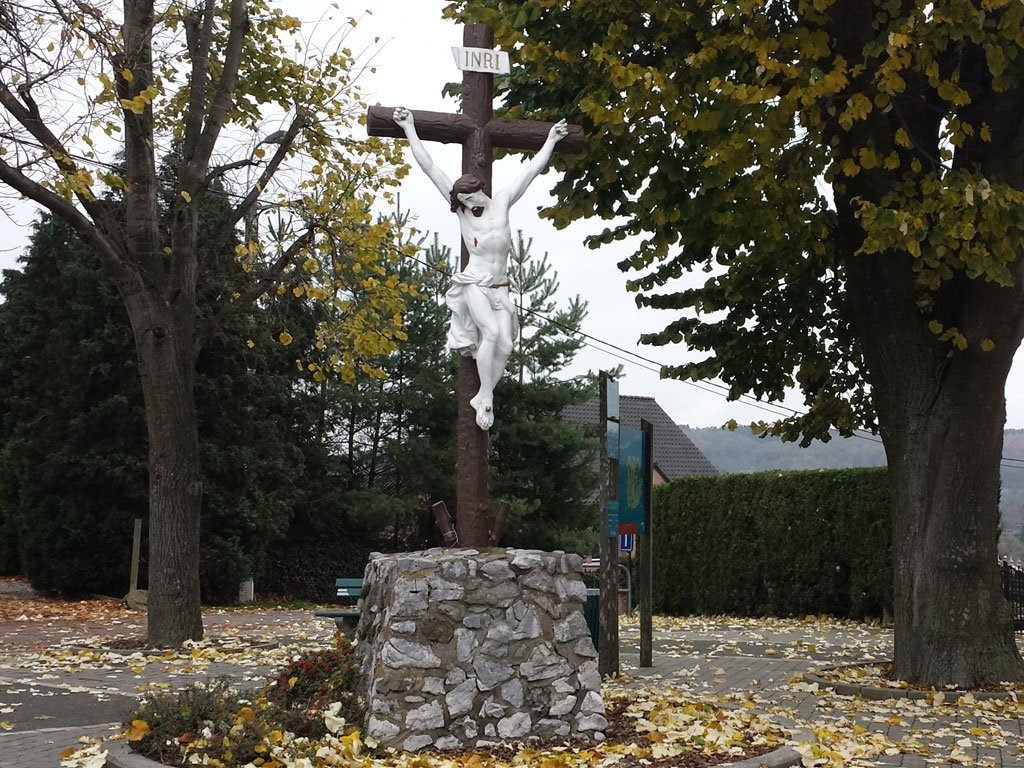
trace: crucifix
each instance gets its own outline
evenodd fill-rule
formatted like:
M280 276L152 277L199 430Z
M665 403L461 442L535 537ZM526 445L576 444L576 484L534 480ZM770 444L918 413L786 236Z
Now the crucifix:
M502 54L493 50L493 31L488 25L474 24L465 26L459 67L463 70L462 114L452 114L375 106L368 109L367 125L370 136L409 138L418 161L439 189L448 180L430 161L422 150L417 154L418 139L462 144L462 178L443 194L451 196L452 210L459 213L463 231L460 268L452 283L465 286L468 292L481 285L490 295L497 314L503 301L508 305L507 284L472 275L470 241L485 250L487 236L494 233L486 227L485 206L490 203L493 148L551 151L551 142L557 142L557 151L574 153L582 150L584 137L581 126L493 117L493 72L500 71ZM493 545L487 523L488 501L487 470L488 429L493 420L492 403L485 394L493 382L481 383L477 362L465 354L459 358L456 480L457 534L461 546L482 547ZM516 200L537 171L521 187L506 194L504 210ZM462 184L469 176L479 180L479 184ZM499 255L503 265L508 251ZM502 327L499 336L512 331ZM482 219L475 227L473 216Z

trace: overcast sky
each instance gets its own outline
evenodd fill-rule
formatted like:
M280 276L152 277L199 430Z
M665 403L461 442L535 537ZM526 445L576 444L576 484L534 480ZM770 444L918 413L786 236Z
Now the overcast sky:
M659 330L673 318L669 313L638 309L625 288L626 277L615 264L632 252L627 243L618 243L595 251L583 246L584 237L600 230L600 222L580 222L560 232L536 216L537 209L554 203L549 193L554 177L550 173L539 178L511 213L512 226L534 240L532 253L539 256L546 252L561 281L560 295L565 299L577 294L589 303L589 314L582 329L590 336L645 358L647 362L595 342L583 348L569 374L625 366L620 388L622 394L654 396L675 421L695 426L719 426L731 418L743 423L774 418L772 412L742 402L729 402L713 386L660 379L656 369L660 363L675 364L693 358L682 345L643 347L637 344L640 334ZM339 10L323 0L280 0L285 11L300 18L311 32L316 24L315 39L322 39L352 16L360 21L345 43L356 52L367 48L362 60L371 60L377 72L364 74L363 94L369 103L439 111L456 111L457 104L440 96L444 83L460 79L450 48L462 44L461 28L440 18L445 3L439 0L366 0L358 4L338 2ZM401 204L415 216L417 228L439 232L442 241L457 252L459 241L457 221L432 185L416 167L402 183ZM0 220L0 266L10 266L23 247L23 224L33 214L25 211L17 224ZM1024 428L1024 367L1019 358L1008 384L1008 427ZM429 151L452 179L459 175L461 159L458 145L429 144ZM500 188L518 173L521 165L511 157L495 163L493 188ZM785 405L801 408L800 396L792 396ZM496 403L499 418L502 404Z

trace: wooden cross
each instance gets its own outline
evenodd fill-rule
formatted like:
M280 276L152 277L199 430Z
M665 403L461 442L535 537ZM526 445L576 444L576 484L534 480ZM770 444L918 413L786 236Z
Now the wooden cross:
M485 193L491 195L492 149L496 148L538 150L543 144L553 123L493 117L493 73L463 71L462 114L454 114L412 110L417 132L421 140L462 144L462 174L473 174L483 181ZM488 505L487 467L488 433L476 425L476 413L468 402L480 385L475 363L472 358L460 356L458 380L458 404L456 479L456 528L461 546L471 547L494 546L490 540L487 521ZM375 106L368 109L367 128L371 136L406 138L402 128L393 121L394 108ZM465 26L463 43L466 48L491 49L493 45L493 31L488 25L474 24ZM574 153L582 151L584 136L581 125L569 125L569 132L555 147L556 151ZM465 269L469 258L468 249L462 243L460 269Z

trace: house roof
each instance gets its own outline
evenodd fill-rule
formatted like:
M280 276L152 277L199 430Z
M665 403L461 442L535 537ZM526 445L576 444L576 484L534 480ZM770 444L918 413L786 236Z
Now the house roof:
M654 443L653 460L657 471L668 481L691 475L708 475L719 474L717 470L683 431L659 405L653 397L620 395L619 400L620 423L623 427L639 429L641 418L646 420L654 426ZM599 399L596 397L580 404L567 406L563 411L564 418L580 423L598 424L599 418Z

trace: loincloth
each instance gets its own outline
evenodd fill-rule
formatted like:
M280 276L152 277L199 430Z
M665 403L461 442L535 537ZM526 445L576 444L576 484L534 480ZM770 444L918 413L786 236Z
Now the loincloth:
M475 273L470 269L453 275L451 287L446 295L446 303L452 313L450 321L447 344L450 349L457 351L462 355L475 357L480 341L480 331L473 319L465 298L465 293L471 290L482 291L494 312L507 312L511 319L512 340L516 339L519 331L518 315L508 293L508 282L493 284L493 277L489 274Z

